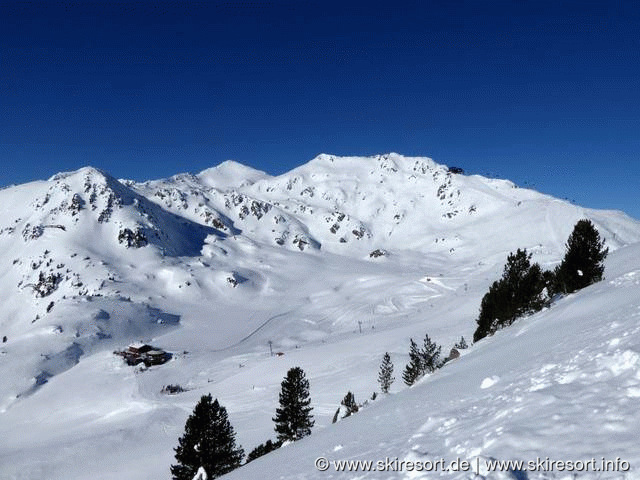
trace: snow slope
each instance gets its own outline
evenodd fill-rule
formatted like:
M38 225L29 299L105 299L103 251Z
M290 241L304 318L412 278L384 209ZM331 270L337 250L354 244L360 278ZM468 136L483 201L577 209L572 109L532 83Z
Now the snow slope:
M168 478L175 445L189 413L201 395L211 392L228 410L239 439L247 451L271 437L280 382L289 368L298 364L308 373L317 423L313 436L238 471L231 477L320 478L312 463L316 455L340 452L336 459L383 455L404 458L467 457L524 458L537 453L612 455L637 463L629 436L637 426L631 414L636 387L638 345L633 343L638 307L640 223L619 212L591 211L499 180L453 174L431 160L390 154L366 158L323 155L277 178L230 161L201 173L141 183L115 179L91 167L0 191L0 336L8 336L0 350L0 479ZM411 336L420 341L426 332L447 350L463 335L470 340L481 297L500 273L508 252L526 246L544 266L551 266L562 257L565 240L578 218L591 217L611 248L604 282L560 301L557 305L473 347L466 355L409 390L397 379L388 398L381 398L355 416L332 427L331 419L347 389L362 403L376 388L377 370L384 351L390 351L400 380ZM175 354L168 364L144 369L128 367L111 352L141 339ZM180 384L186 391L175 396L161 393L167 384ZM283 356L269 357L268 341ZM371 478L396 478L394 474L370 473ZM579 423L579 417L595 423L598 429Z
M534 461L538 458L565 461L596 461L596 467L601 468L601 458L614 461L618 457L631 466L630 472L579 472L579 478L640 478L640 454L637 448L637 433L640 428L640 419L637 414L640 392L640 244L613 252L607 264L607 280L562 299L547 310L523 320L472 347L468 353L407 390L380 399L354 416L254 462L224 478L275 478L285 479L366 478L473 478L477 464L485 478L574 478L570 472L487 472L486 461L491 459ZM352 473L338 472L332 467L326 472L313 468L316 457L324 457L331 461L396 459L437 463L442 457L448 464L459 458L470 461L471 472L368 472Z

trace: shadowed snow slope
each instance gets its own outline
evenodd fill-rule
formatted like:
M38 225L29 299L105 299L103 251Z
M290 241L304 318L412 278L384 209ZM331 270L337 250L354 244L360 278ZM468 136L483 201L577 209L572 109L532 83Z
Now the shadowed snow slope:
M638 323L640 319L640 223L619 212L588 210L502 180L456 174L428 159L390 154L364 158L325 155L276 178L230 161L196 175L187 174L141 183L116 179L91 167L0 191L0 339L0 428L0 479L150 479L169 478L169 466L186 418L201 395L211 393L227 408L240 442L247 451L274 436L272 420L282 379L291 366L301 366L309 376L316 424L313 436L256 461L232 474L231 478L404 478L398 473L341 474L314 470L313 458L407 459L468 458L525 459L547 455L558 460L616 456L640 466L632 436L639 427L633 406L640 394ZM566 240L578 218L591 218L610 248L605 281L562 299L548 309L475 345L458 359L409 390L400 381L411 337L420 342L426 333L447 351L462 335L471 339L482 295L501 272L508 253L525 246L546 269L560 261ZM377 370L385 351L390 352L396 369L392 394L371 403L357 415L331 426L331 418L348 390L362 403L377 389ZM113 351L142 340L173 353L171 362L146 369L127 366ZM168 396L163 386L182 385L184 392ZM269 356L269 343L282 356ZM412 473L405 478L433 478Z

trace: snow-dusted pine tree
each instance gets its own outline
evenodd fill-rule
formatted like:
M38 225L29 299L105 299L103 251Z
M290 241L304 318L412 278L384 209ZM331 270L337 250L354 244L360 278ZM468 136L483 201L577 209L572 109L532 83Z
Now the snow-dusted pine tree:
M478 325L473 337L474 343L489 335L493 335L497 330L512 324L518 317L538 311L545 305L545 297L543 293L545 282L540 266L536 263L531 263L531 254L524 249L519 249L514 253L510 253L507 258L507 262L504 268L502 278L494 282L482 299L479 316L476 321Z
M378 381L380 385L381 391L384 393L388 393L391 386L395 379L393 376L394 367L389 353L386 352L381 363L378 377Z
M466 349L468 348L468 345L463 335L461 337L460 341L455 344L454 347L455 348L459 350Z
M177 464L171 466L171 472L174 480L192 480L202 467L210 479L214 479L240 466L245 453L240 446L236 446L234 430L229 421L226 409L218 403L217 399L213 402L210 394L202 397L187 420L184 434L178 441L179 445L175 448Z
M281 384L281 391L279 395L279 401L280 407L276 409L276 416L272 419L275 423L275 429L279 442L291 441L295 441L311 434L311 429L315 423L311 414L309 387L309 382L306 378L304 371L299 367L294 367L289 370L286 377Z
M359 407L355 400L354 394L350 390L342 400L341 405L345 407L345 412L342 418L346 418L359 411Z
M427 373L431 373L441 366L440 355L441 351L441 347L431 340L427 333L423 342L423 347L420 352L421 360L421 376Z
M406 385L409 386L413 385L422 374L422 356L420 351L417 345L413 339L410 339L409 363L407 364L403 373L403 380Z
M561 263L555 270L556 284L556 290L566 293L570 293L602 280L604 269L603 262L608 253L608 248L605 248L605 241L601 239L599 233L591 221L584 219L577 222L567 242L565 255Z

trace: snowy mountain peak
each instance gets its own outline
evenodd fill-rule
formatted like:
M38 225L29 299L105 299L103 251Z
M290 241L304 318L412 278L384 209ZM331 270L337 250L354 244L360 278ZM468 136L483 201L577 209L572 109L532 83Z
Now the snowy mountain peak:
M227 160L214 167L205 170L196 175L204 186L213 187L222 190L227 190L244 187L251 185L259 180L270 178L268 174L264 172L244 165L235 161Z
M71 177L78 176L101 177L105 178L111 176L100 169L90 166L86 166L74 171L60 172L56 174L49 178L49 181L58 181L66 179Z
M410 173L435 169L447 170L446 166L440 165L426 157L408 157L393 152L385 154L381 154L366 157L354 156L340 156L322 153L307 163L285 174L285 175L308 172L316 174L331 172L336 175L346 175L349 171L353 174L380 171L389 174L400 172Z

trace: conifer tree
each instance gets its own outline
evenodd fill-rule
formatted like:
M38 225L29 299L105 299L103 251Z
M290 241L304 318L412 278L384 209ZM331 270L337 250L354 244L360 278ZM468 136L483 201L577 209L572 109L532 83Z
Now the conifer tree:
M608 248L605 248L605 240L601 240L599 233L590 220L584 219L577 222L567 242L565 255L561 263L555 270L556 290L565 293L571 293L603 279L604 267L603 262L608 253Z
M403 380L406 385L409 386L413 385L422 374L422 356L420 351L417 345L413 339L410 339L409 364L408 362L403 373Z
M300 367L293 367L287 373L287 375L281 384L281 391L279 395L279 401L280 407L276 409L276 416L272 419L275 423L275 429L279 442L291 441L295 441L311 434L311 429L315 423L311 414L309 387L309 383L303 371Z
M516 253L509 254L501 279L493 283L481 302L480 314L477 320L478 326L474 334L474 342L494 333L499 329L509 325L520 316L540 310L546 304L542 293L545 285L543 275L540 267L537 263L531 264L531 254L524 250L518 249Z
M345 396L341 402L341 405L345 407L345 412L342 418L346 418L359 411L359 407L356 402L354 394L350 390Z
M441 366L440 357L441 351L441 347L431 340L427 333L423 342L423 347L420 352L421 356L421 374L431 373Z
M454 347L455 348L459 350L468 348L468 345L465 339L464 338L462 335L460 341L455 344Z
M395 379L393 376L394 367L389 353L385 352L379 371L378 380L382 393L388 393L391 386Z
M217 399L213 402L210 394L202 397L187 420L184 434L179 440L178 445L175 449L175 457L178 463L171 466L171 472L174 480L192 480L197 473L201 466L210 479L216 478L240 466L245 452L240 446L236 446L234 430L229 421L226 409L218 403Z

